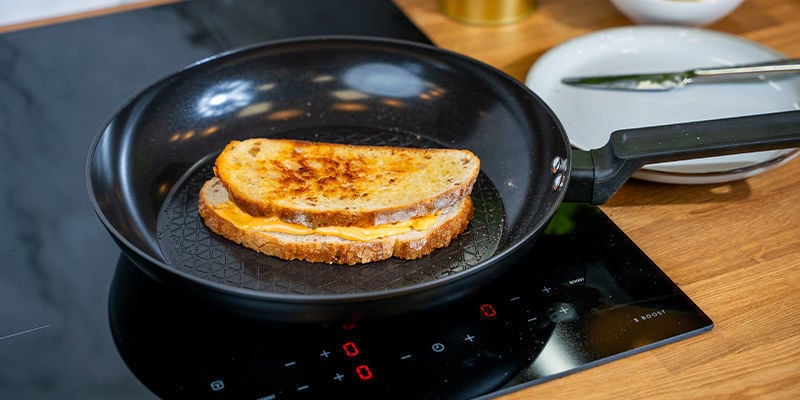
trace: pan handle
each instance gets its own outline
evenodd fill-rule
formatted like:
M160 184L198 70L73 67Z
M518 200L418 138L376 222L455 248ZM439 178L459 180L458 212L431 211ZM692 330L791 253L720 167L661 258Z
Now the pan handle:
M659 126L621 130L613 132L608 142L601 148L588 151L572 150L572 170L564 201L576 201L603 204L640 168L647 164L750 152L800 147L800 110L790 111Z

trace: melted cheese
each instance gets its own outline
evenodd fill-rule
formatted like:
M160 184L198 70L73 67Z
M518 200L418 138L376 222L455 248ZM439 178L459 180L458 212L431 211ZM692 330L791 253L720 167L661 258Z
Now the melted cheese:
M365 241L401 234L415 230L425 230L432 226L437 220L437 215L433 215L413 218L409 220L390 224L384 224L371 227L325 226L314 228L310 228L303 225L284 222L275 217L254 217L244 212L233 203L229 201L215 206L217 213L240 229L245 230L253 230L300 235L309 235L314 234L339 237L343 239Z

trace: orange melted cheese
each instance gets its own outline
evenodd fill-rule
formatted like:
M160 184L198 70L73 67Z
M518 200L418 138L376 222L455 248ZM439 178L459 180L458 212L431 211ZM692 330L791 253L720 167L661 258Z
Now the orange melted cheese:
M309 235L313 234L339 237L345 239L351 240L366 241L409 232L413 230L424 230L434 225L438 217L434 215L413 218L406 221L369 227L325 226L314 228L310 228L303 225L284 222L276 217L254 217L244 212L233 203L229 201L216 206L215 210L224 218L241 230L253 230L300 235Z

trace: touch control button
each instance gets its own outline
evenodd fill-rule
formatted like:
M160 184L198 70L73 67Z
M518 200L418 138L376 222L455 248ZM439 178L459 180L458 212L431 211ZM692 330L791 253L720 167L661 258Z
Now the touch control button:
M333 352L323 349L320 353L320 359L324 360L328 360L332 353Z
M548 316L551 321L555 323L565 322L570 321L577 320L579 316L573 305L569 303L561 302L560 303L556 303L551 306L548 311Z
M445 345L439 342L432 344L431 349L435 352L440 353L444 351L445 349Z
M209 383L210 389L214 392L218 392L224 389L225 389L225 384L223 380L222 379L218 379L213 381Z
M341 383L343 382L346 376L346 375L343 374L339 372L337 372L333 375L332 380L336 382Z

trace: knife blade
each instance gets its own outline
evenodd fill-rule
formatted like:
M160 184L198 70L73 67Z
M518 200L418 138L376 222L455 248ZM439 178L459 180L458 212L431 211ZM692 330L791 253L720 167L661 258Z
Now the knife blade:
M681 88L689 84L713 82L722 82L759 79L769 76L800 73L800 59L784 59L781 60L742 65L702 68L698 68L681 71L611 75L566 77L561 80L562 83L578 87L595 89L641 91L663 91Z

